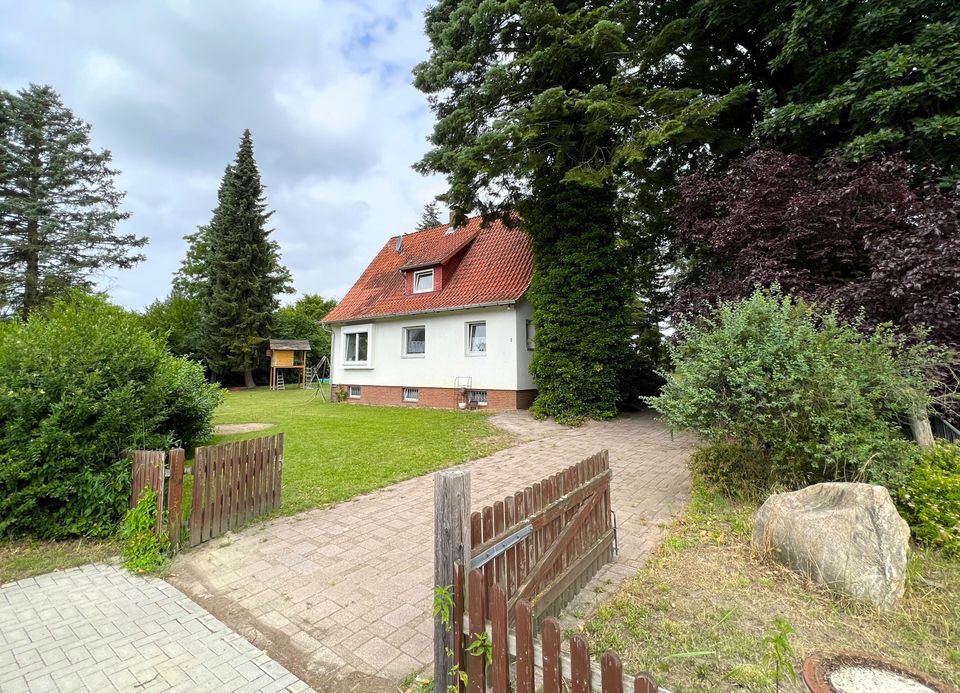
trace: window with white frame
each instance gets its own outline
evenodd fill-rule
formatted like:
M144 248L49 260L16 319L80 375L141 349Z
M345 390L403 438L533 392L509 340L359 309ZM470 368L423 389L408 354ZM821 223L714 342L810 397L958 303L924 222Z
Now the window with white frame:
M419 388L403 388L402 399L406 402L419 402Z
M488 393L484 390L468 390L468 401L474 403L479 406L487 406L488 402Z
M487 349L487 335L485 322L472 322L467 324L467 353L471 355L481 355L486 353Z
M343 353L343 361L346 366L365 366L369 364L370 341L370 334L369 329L353 329L349 331L345 331L343 341L344 346Z
M430 292L434 290L434 270L432 269L427 270L415 271L413 279L413 289L414 293Z
M361 398L361 387L356 385L349 385L349 398Z
M425 355L425 326L416 326L414 327L405 327L403 330L404 339L403 356L421 357Z
M528 350L533 350L534 348L535 328L532 320L526 320L526 345Z

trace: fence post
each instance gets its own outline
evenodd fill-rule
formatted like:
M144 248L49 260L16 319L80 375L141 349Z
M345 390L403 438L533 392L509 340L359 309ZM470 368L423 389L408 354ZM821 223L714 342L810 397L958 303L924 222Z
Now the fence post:
M435 473L435 586L449 588L454 581L454 563L461 560L465 572L469 571L470 551L470 473L462 470L451 470ZM462 637L462 623L452 623L447 628L438 614L434 623L434 693L447 693L449 685L456 683L450 674L454 661L452 654L456 637Z
M174 448L169 451L168 457L170 468L170 474L168 490L168 534L171 547L174 552L179 550L182 521L182 502L184 473L185 451L181 448Z

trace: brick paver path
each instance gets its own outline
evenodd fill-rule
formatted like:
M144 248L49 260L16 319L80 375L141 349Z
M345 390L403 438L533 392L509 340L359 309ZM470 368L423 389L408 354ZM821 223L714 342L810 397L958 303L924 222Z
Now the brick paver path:
M117 566L100 564L51 573L0 586L0 691L6 693L57 691L259 691L310 691L308 685L201 608L173 586L159 579L134 576Z
M213 541L178 558L171 581L321 691L396 691L396 681L432 661L432 600L433 480L429 474L338 505L274 521L223 540ZM613 472L612 503L618 519L620 552L617 560L604 568L567 609L566 626L588 611L603 595L598 592L635 573L662 537L663 523L672 518L689 497L689 482L684 463L693 445L690 439L676 439L650 414L634 414L577 428L542 427L543 436L463 466L471 471L473 507L487 504L605 448L609 450ZM510 428L528 438L538 435L539 426L514 417Z

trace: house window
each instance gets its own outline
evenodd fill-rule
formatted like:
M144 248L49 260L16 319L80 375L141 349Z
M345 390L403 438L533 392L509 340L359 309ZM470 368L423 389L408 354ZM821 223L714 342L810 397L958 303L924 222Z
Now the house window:
M486 322L475 322L471 323L467 323L467 354L480 355L485 354L487 349L486 330Z
M472 402L479 406L487 406L488 402L488 393L484 390L470 390L467 394L468 402Z
M369 333L366 331L358 331L345 334L344 363L350 365L357 365L366 364L368 360L369 340Z
M414 293L430 292L434 290L434 272L433 268L428 270L418 271L414 273L413 284Z
M404 328L404 356L421 356L425 355L425 326L418 326L416 327L408 327Z
M419 388L403 388L403 401L408 402L419 402Z
M528 350L533 350L534 346L535 328L532 320L526 320L526 345Z
M361 398L361 387L356 385L349 385L349 398Z

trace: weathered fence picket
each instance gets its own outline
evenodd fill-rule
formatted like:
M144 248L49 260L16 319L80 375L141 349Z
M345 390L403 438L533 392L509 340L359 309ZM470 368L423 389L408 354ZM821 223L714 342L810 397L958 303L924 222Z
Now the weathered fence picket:
M192 503L188 523L188 533L182 542L194 546L221 535L279 507L281 499L284 436L280 433L273 436L197 448L193 465ZM132 452L130 508L134 507L147 486L157 491L157 532L163 532L164 509L168 510L168 534L174 551L181 545L185 451L177 447L168 452L140 450Z
M573 635L568 644L568 652L563 647L559 622L553 617L546 617L541 624L539 643L535 638L533 605L524 598L515 604L515 630L511 633L507 625L507 591L501 583L495 583L489 596L485 591L486 580L481 570L473 569L465 578L463 566L459 563L455 568L454 595L463 594L465 584L469 602L468 613L464 613L463 602L455 597L450 627L459 630L460 636L453 645L457 672L466 671L466 686L460 677L453 677L453 689L461 693L512 693L533 693L537 690L548 693L656 693L660 690L654 677L647 673L625 677L620 657L610 649L602 654L599 663L592 661L587 640L581 635ZM542 687L536 688L538 679Z
M190 521L190 544L193 546L219 536L279 507L281 500L283 461L283 432L274 436L197 448L193 470L194 477L193 498Z

